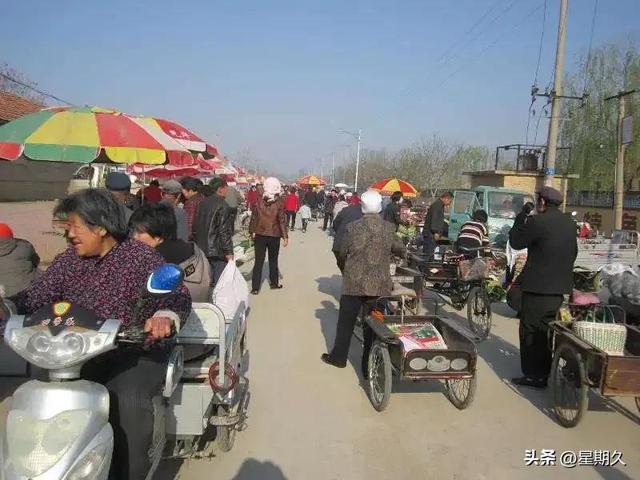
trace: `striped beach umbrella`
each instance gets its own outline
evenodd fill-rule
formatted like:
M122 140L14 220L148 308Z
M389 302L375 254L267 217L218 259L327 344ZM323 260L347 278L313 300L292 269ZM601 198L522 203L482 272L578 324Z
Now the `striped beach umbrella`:
M19 118L0 127L0 159L12 161L23 156L31 160L87 163L100 159L127 164L159 165L167 163L177 166L190 166L196 164L196 158L187 146L165 133L156 120L150 117L131 116L114 110L88 106L86 107L59 107L47 109Z
M394 192L398 191L402 192L403 196L408 197L416 197L418 194L417 190L408 182L394 178L387 178L374 183L368 188L378 191L382 195L391 196Z

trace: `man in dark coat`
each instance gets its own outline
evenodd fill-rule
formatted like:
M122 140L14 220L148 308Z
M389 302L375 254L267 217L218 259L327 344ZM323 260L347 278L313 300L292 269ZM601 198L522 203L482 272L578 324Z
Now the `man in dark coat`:
M227 189L226 181L219 176L210 181L214 194L204 199L198 207L194 224L194 239L199 248L205 253L211 264L212 278L212 286L217 282L227 263L234 260L232 239L233 229L228 205L225 200Z
M333 211L336 204L338 200L338 193L336 189L332 189L329 195L325 196L324 201L324 207L323 231L327 229L327 226L331 227L333 222Z
M438 240L442 238L446 229L445 216L445 209L451 202L453 195L449 192L444 192L439 199L432 203L429 208L425 219L425 223L423 228L424 252L428 259L432 259Z
M548 323L554 320L563 300L563 295L571 292L573 284L573 267L577 252L577 247L575 226L571 218L560 211L559 207L563 202L562 194L558 190L545 186L538 194L536 209L539 213L511 230L509 235L510 245L516 249L528 249L527 261L519 278L522 289L522 305L520 315L520 346L521 368L524 376L511 380L514 384L545 389L550 371L552 357L547 337Z
M345 258L345 266L337 328L334 346L330 352L321 356L322 361L342 369L346 366L349 348L357 316L365 303L378 297L391 295L392 284L389 267L392 255L404 256L406 252L404 246L396 234L393 226L379 215L382 209L382 200L379 192L369 191L362 195L362 206L363 218L348 224L339 254ZM365 348L363 359L367 356L367 348Z
M4 296L9 297L14 295L28 287L35 278L40 261L40 259L32 244L26 240L15 238L12 229L6 224L0 222L0 293Z
M128 175L122 172L111 172L106 176L105 183L106 190L109 190L118 201L125 216L125 221L128 222L134 210L140 206L140 203L136 197L131 194L131 181Z
M352 222L360 219L363 215L360 203L346 206L336 217L333 222L333 227L335 234L332 250L336 259L337 265L341 272L343 272L344 268L345 259L341 256L340 251L345 235L347 226Z
M397 231L398 228L402 222L401 217L401 204L403 199L402 192L397 191L392 194L390 199L391 201L386 207L383 212L383 218L394 225Z
M312 211L316 209L318 204L318 197L311 187L308 187L304 195L303 199L303 203L309 206L312 210Z

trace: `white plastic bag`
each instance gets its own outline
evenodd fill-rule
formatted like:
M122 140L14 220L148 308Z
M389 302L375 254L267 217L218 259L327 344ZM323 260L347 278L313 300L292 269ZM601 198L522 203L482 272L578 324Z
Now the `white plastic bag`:
M228 262L212 292L212 302L220 308L227 319L233 319L239 314L244 314L249 305L249 291L246 281L237 267L234 261Z

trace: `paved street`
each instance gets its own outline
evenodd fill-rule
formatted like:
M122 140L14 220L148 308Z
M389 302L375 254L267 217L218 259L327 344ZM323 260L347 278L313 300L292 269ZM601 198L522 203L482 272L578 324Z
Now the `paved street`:
M351 365L341 371L323 364L319 358L333 339L341 281L330 250L330 242L314 223L307 233L294 232L289 248L282 250L281 263L284 289L276 292L265 288L253 302L249 327L251 395L247 430L239 434L233 451L210 460L196 460L162 465L161 479L311 480L403 479L503 479L538 478L625 479L640 478L640 420L633 401L624 398L619 403L591 395L589 411L579 426L570 430L562 428L550 416L546 392L512 388L505 380L519 373L516 320L494 314L493 336L480 345L479 380L475 401L467 411L458 411L443 395L441 385L434 383L396 384L388 409L381 414L373 410L359 381L359 348L354 342ZM557 450L620 450L627 467L575 467L524 467L525 448Z

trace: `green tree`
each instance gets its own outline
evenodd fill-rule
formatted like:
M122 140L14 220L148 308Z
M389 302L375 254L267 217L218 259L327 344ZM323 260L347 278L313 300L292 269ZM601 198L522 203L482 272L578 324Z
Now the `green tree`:
M583 55L578 62L576 68L577 73L567 78L566 87L567 95L588 95L581 105L573 104L570 100L564 103L563 121L561 133L562 144L572 148L569 171L581 175L573 183L572 188L578 190L612 190L615 172L613 167L616 156L616 139L618 105L616 101L605 101L606 97L613 95L622 90L640 88L640 54L635 44L631 43L625 46L617 44L608 44L593 50L590 56ZM634 116L634 143L627 148L625 164L625 183L628 190L640 177L640 103L639 95L628 97L627 110Z

